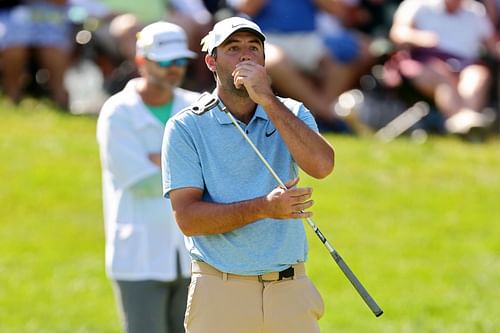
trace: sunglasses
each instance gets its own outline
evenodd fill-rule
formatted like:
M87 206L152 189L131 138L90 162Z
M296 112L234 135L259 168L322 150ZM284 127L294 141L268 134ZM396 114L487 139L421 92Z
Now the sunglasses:
M155 61L160 67L165 68L171 67L174 66L183 67L187 65L189 60L186 58L181 58L177 59L162 61Z

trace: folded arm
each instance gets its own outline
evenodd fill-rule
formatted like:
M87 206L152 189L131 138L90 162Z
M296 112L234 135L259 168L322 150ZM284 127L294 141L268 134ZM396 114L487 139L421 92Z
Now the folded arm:
M278 187L265 196L237 202L224 204L203 201L203 190L196 188L183 188L172 190L169 194L175 218L182 232L188 236L218 234L234 230L264 218L284 219L299 218L306 218L312 216L312 212L304 211L313 205L311 198L312 188L298 188L294 187L298 182L298 178L288 182L285 189Z

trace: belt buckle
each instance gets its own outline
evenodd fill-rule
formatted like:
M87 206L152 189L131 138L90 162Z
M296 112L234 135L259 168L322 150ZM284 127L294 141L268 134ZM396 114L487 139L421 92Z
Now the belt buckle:
M284 279L285 278L293 278L295 274L294 269L291 265L290 267L284 270L279 272L279 276L278 281L280 281Z
M259 282L267 282L282 281L283 279L292 278L293 278L295 274L294 269L291 265L290 267L282 271L278 272L278 276L277 279L267 280L263 279L263 275L258 275L258 278Z

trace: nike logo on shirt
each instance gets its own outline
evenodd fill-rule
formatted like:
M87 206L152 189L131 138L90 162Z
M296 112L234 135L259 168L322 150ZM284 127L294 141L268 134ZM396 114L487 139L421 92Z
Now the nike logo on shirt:
M274 128L271 132L267 132L266 130L265 135L266 137L270 137L272 135L276 132L276 128Z

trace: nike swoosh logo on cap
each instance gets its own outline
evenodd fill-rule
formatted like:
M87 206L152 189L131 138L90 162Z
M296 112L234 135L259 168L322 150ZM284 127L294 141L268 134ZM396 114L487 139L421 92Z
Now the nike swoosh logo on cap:
M247 25L245 23L241 23L239 24L232 24L232 28L235 28L243 25Z

